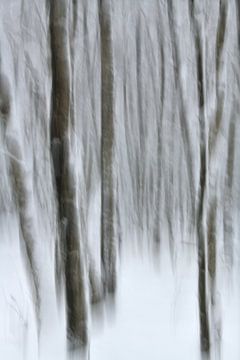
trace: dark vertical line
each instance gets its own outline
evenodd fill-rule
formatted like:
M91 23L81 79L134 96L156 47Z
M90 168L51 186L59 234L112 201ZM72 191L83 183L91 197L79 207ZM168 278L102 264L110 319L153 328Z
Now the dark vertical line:
M101 0L99 3L99 19L100 27L101 49L101 129L101 170L102 174L101 197L101 253L103 276L103 283L105 291L112 293L114 293L116 286L116 247L114 235L114 191L113 168L113 153L114 137L113 108L113 80L113 64L111 22L111 1L107 0Z
M209 357L210 349L210 340L209 319L207 297L207 264L205 238L206 240L205 230L204 207L206 198L207 180L207 150L206 127L204 115L204 108L205 104L204 93L203 60L202 49L198 26L194 17L193 8L192 10L192 18L194 35L196 52L197 70L197 76L199 111L200 142L200 179L198 197L197 223L198 243L198 264L199 268L198 277L198 297L199 305L200 327L200 340L201 350L204 355L205 356Z
M70 151L69 135L71 127L71 115L73 117L71 91L71 53L69 45L68 12L69 3L63 0L51 1L50 18L50 26L52 61L53 82L52 91L52 121L51 132L52 148L54 164L54 174L56 179L57 191L57 196L59 208L61 245L62 249L65 274L67 310L67 324L68 336L71 346L78 348L84 346L88 343L87 319L86 286L84 272L84 250L82 240L80 236L79 216L76 201L76 194L77 192L75 174L74 170L69 163Z

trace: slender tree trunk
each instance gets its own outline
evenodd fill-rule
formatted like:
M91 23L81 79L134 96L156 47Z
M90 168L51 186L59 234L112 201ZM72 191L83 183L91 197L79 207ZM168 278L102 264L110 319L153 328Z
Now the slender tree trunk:
M198 192L197 225L198 260L198 265L199 269L198 276L198 297L199 305L200 327L200 343L203 359L208 359L210 355L210 336L208 302L208 271L207 230L207 218L208 186L208 134L205 113L204 64L204 57L203 52L204 46L203 41L202 26L195 17L194 2L190 7L191 11L193 26L195 47L196 49L197 76L198 90L200 141L200 180Z
M99 12L101 51L101 101L102 106L101 121L101 128L102 132L101 139L101 162L102 182L101 223L101 254L104 290L113 293L116 287L116 244L114 231L115 217L115 203L113 163L114 157L113 144L114 146L114 119L113 108L114 104L113 91L113 54L112 45L111 22L111 0L99 0Z
M74 167L70 164L71 148L71 106L74 106L71 97L71 55L69 39L69 6L71 1L59 0L51 2L51 11L50 15L53 79L52 102L52 127L51 131L52 143L52 148L55 149L53 158L59 208L59 214L61 226L61 240L63 256L63 261L65 266L67 317L68 337L72 346L77 347L88 344L87 319L87 304L86 293L87 285L84 272L85 264L85 260L83 242L79 235L81 235L79 214L77 204L78 192Z

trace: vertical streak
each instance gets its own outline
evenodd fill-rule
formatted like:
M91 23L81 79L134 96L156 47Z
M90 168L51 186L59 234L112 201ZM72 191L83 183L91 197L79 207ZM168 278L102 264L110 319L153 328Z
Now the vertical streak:
M113 161L114 154L113 153L114 138L113 103L113 80L114 82L113 69L112 36L111 29L111 0L100 0L99 5L100 39L101 37L101 104L102 108L101 117L102 118L101 129L102 133L101 138L101 161L102 183L101 193L102 197L101 208L101 253L104 289L111 293L115 292L116 284L116 246L114 234L114 211L115 213L114 188Z
M59 0L51 2L50 17L53 83L52 98L52 127L51 131L52 147L55 145L58 161L54 163L54 168L56 183L59 208L59 214L61 226L61 243L64 259L66 288L68 337L70 342L70 345L77 348L88 343L87 318L87 301L86 297L87 287L84 271L84 251L82 239L80 237L80 227L77 201L78 193L76 177L76 173L70 163L71 151L71 118L73 102L71 98L71 57L69 37L69 13L70 1Z
M205 104L204 78L203 51L203 45L201 42L201 27L196 20L193 8L192 17L196 51L197 69L198 94L199 98L199 116L200 138L200 179L198 195L197 225L198 243L198 264L199 268L198 277L198 297L199 305L200 327L200 343L203 356L208 358L210 353L210 339L209 320L207 296L207 252L206 226L206 217L207 195L207 166L208 162L207 149L207 132L205 114L204 110Z

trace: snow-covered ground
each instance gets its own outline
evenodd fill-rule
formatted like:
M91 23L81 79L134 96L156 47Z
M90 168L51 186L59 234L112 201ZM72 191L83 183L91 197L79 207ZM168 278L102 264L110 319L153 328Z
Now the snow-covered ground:
M104 325L93 325L93 330L91 346L91 360L135 360L158 359L173 360L198 359L199 346L197 298L197 292L195 279L196 273L196 266L192 263L187 263L177 270L179 276L175 277L171 269L167 254L159 259L159 267L151 257L132 255L125 256L121 265L119 280L119 289L117 295L115 307L115 313L108 314L108 306L104 310Z
M200 360L199 343L198 303L197 294L197 264L195 255L188 257L182 254L182 261L172 270L167 253L163 254L158 260L148 256L141 256L133 254L123 257L119 277L119 286L114 308L108 303L100 310L94 310L94 315L90 355L90 360L160 360ZM212 359L235 360L240 360L240 351L238 338L240 318L239 305L239 295L229 282L229 286L224 288L221 293L222 303L222 346L220 358L216 352Z

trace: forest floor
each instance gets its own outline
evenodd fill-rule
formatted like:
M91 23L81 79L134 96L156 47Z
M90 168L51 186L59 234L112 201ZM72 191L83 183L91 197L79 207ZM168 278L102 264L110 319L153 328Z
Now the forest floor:
M199 360L199 336L197 290L196 283L197 270L196 263L187 258L185 263L181 261L181 266L175 269L173 273L167 254L163 254L159 260L154 259L150 256L140 256L131 252L131 255L124 255L120 268L118 290L115 302L111 307L108 301L104 308L95 310L90 353L91 360L161 360Z

